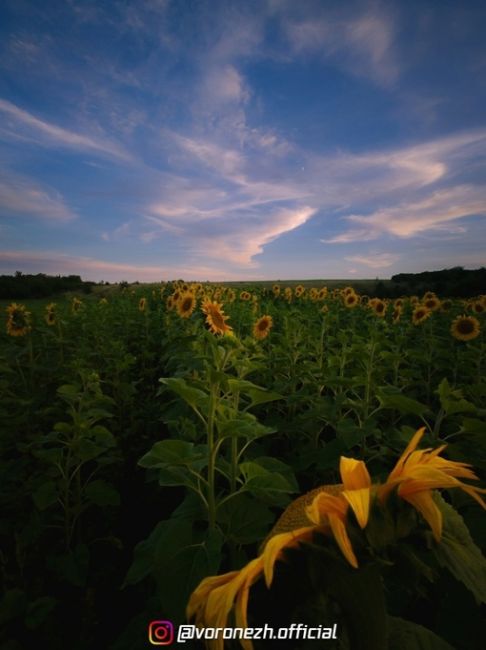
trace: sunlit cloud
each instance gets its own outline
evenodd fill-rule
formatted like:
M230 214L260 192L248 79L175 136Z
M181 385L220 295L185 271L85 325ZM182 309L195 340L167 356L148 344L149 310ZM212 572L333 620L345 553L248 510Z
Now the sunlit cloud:
M375 269L387 268L394 265L399 260L401 256L399 255L387 253L381 253L377 254L372 254L368 256L362 255L356 255L345 257L346 260L352 262L360 264ZM352 270L356 273L356 268Z

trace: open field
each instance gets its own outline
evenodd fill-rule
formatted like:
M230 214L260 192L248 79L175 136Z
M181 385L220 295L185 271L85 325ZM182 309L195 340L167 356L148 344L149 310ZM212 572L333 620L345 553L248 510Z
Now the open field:
M292 535L281 545L294 547L273 557L275 576L270 593L256 572L248 609L249 625L337 622L343 636L336 648L359 648L353 641L361 633L365 649L400 647L401 635L410 635L433 650L450 647L471 650L482 647L479 602L486 595L485 564L478 549L486 546L486 531L476 481L461 463L471 463L479 476L486 470L485 296L465 301L434 296L405 297L398 302L361 297L365 283L346 288L341 282L296 282L211 285L164 284L97 287L93 294L29 301L7 313L0 337L1 565L6 589L0 608L4 629L0 638L10 650L26 650L34 637L52 650L71 648L137 649L147 647L146 630L150 620L183 621L189 597L203 578L243 568L263 550L261 545L284 509L300 495L319 486L344 483L346 495L312 501L313 509L277 529L281 534L315 524L314 551L297 550ZM419 449L446 447L436 454L413 456L419 469L393 468L417 429L425 428ZM358 610L345 585L361 595ZM278 647L314 647L289 641ZM442 498L432 495L430 488L455 488L442 490ZM325 568L321 582L311 578ZM342 457L354 459L347 470ZM314 553L322 553L318 571ZM2 313L12 301L0 302ZM254 649L269 647L255 640Z

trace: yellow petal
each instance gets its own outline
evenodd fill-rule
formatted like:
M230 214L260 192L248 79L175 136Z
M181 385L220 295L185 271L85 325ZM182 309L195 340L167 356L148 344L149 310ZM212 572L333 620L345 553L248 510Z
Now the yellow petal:
M442 515L439 509L433 499L431 491L422 491L422 492L411 494L403 498L412 505L419 511L430 526L437 542L440 542L442 527Z
M306 512L308 519L318 525L325 523L329 514L334 514L344 519L348 508L348 503L342 496L342 491L339 496L333 496L325 492L319 492L310 505L306 507Z
M417 430L399 459L397 463L386 481L392 481L398 477L402 472L404 466L407 460L410 455L416 448L423 436L425 431L425 427L421 427L421 428Z
M343 554L348 561L354 568L358 568L358 563L349 539L344 522L338 515L330 514L329 519L330 526L337 543Z
M357 490L371 487L371 478L364 462L355 459L342 456L340 459L340 471L345 490Z
M364 529L368 523L370 503L370 488L348 490L344 490L342 493L343 497L347 500L352 509L361 528Z
M208 596L213 589L229 582L240 572L238 571L233 571L219 576L213 576L203 579L197 588L193 592L190 597L186 610L186 616L188 620L192 619L198 613L197 620L199 621L206 605Z
M274 565L283 548L296 546L301 541L311 539L312 533L316 530L316 526L307 526L289 532L276 535L268 541L264 549L263 556L263 560L265 579L268 588L272 584Z

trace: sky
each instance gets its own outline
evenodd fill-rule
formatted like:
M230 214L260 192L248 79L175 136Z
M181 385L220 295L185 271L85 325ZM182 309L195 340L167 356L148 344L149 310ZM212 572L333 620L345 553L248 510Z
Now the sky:
M389 278L395 273L486 266L486 3L466 0L338 1L312 0L48 0L3 0L0 10L0 274L23 273L74 274L93 281L241 280Z

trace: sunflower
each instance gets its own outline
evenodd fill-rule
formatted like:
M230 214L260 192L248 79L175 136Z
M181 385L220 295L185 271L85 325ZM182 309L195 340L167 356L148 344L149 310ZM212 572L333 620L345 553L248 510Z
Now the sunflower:
M414 325L418 325L425 321L426 319L430 317L432 312L424 306L418 305L414 310L412 314L412 322Z
M273 325L273 321L272 317L268 315L264 315L254 324L253 331L253 336L257 339L261 340L267 337Z
M75 296L72 300L71 305L71 309L73 313L75 313L79 311L82 306L82 301L76 297Z
M176 304L173 299L173 295L169 295L166 300L166 306L169 311L171 311L175 308Z
M56 303L49 303L46 307L46 309L45 320L48 326L52 326L55 325L56 321L56 316L55 312L57 307Z
M479 300L476 300L472 302L472 311L477 314L480 314L486 311L486 307L484 306L483 302Z
M146 298L142 297L143 298L140 298L138 307L139 311L143 311L142 312L146 310L146 307L147 303Z
M311 288L309 292L309 296L312 301L316 301L318 299L319 293L318 289L313 287L314 288Z
M227 302L231 303L235 301L236 297L236 294L234 290L232 289L228 289L227 291L226 298Z
M450 310L453 304L451 300L450 299L446 299L442 301L441 302L440 312L445 312Z
M436 294L435 293L431 291L427 291L424 295L422 300L424 301L430 299L436 298Z
M468 341L477 337L480 333L480 323L475 317L462 315L458 317L453 321L450 330L453 337L462 341Z
M348 296L346 295L354 294L355 292L355 290L350 286L346 286L342 291L343 295Z
M359 303L359 297L353 292L345 295L344 300L344 305L348 308L352 308L356 307Z
M297 285L297 286L295 289L295 294L296 298L298 298L302 297L305 292L305 288L301 285Z
M107 298L103 297L99 300L99 305L103 306L107 304L108 304L108 302Z
M392 313L392 320L394 324L398 323L400 319L402 311L403 310L399 307L395 307Z
M182 294L176 306L178 315L184 318L189 318L195 309L196 303L195 297L193 293L189 291L183 294Z
M434 296L435 297L428 298L424 300L424 306L431 311L437 311L441 306L441 302L438 298Z
M380 299L374 299L372 306L372 308L376 315L380 317L384 317L386 313L386 303ZM370 303L371 305L371 300Z
M278 297L280 294L280 287L278 284L274 284L272 288L273 295L276 297Z
M251 298L251 294L247 291L242 291L240 294L240 300L245 301L249 301Z
M433 490L444 488L459 488L474 499L485 509L486 504L481 496L486 491L463 482L459 479L478 480L467 463L450 461L440 456L445 446L434 449L416 450L425 431L422 427L414 435L384 484L373 484L364 461L341 457L340 463L341 484L321 486L294 500L283 513L262 545L259 555L240 570L205 578L191 595L186 612L188 620L195 619L196 626L209 627L226 627L233 608L236 627L248 628L247 610L251 587L263 576L268 589L273 581L276 562L282 559L286 548L304 548L303 544L314 541L316 533L334 539L342 555L355 570L359 564L347 529L356 525L365 531L371 518L378 517L379 526L383 525L383 508L390 513L389 518L394 521L396 505L390 494L396 490L398 496L420 513L432 530L436 542L440 542L442 531L442 513L433 498ZM208 647L214 650L224 650L224 638L210 640ZM245 650L253 650L253 643L245 637L240 643ZM399 539L393 523L391 544ZM379 508L373 507L378 502Z
M285 299L289 302L291 302L293 293L292 292L292 288L290 287L286 287L284 291L284 295Z
M8 336L18 337L25 336L31 329L31 321L30 317L31 315L23 304L11 303L6 309L8 317L6 327Z
M404 304L404 302L403 298L399 298L394 301L394 307L397 308L402 308Z
M461 482L458 478L478 479L467 463L446 460L439 455L447 445L434 449L417 450L416 448L424 434L426 428L422 427L416 432L384 484L378 487L377 492L378 499L384 503L393 489L397 488L398 495L417 509L429 525L437 542L441 540L442 524L442 515L438 507L434 502L432 490L442 488L459 488L478 502L485 509L486 505L480 496L485 490Z
M369 296L365 294L364 294L360 296L360 303L365 306L369 304L370 300Z
M202 310L206 317L206 322L209 326L211 332L215 334L228 334L232 332L232 327L226 324L227 316L225 316L222 308L222 304L208 300L205 300L202 305Z
M417 295L412 295L409 299L411 305L414 306L419 304L420 302L420 301Z

